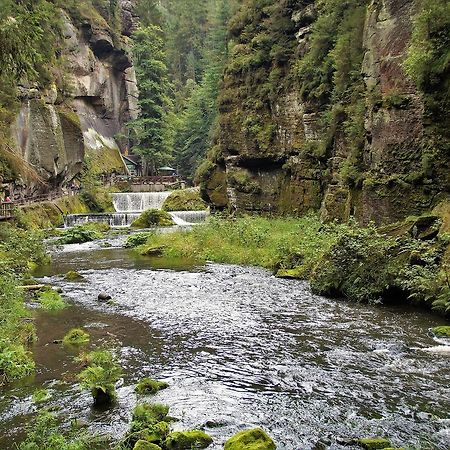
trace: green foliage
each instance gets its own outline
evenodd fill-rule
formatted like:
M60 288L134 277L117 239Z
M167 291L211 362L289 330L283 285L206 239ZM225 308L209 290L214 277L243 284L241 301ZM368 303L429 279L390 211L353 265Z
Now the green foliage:
M47 389L39 389L35 390L32 396L33 403L38 404L44 403L51 399L52 395L50 393Z
M419 87L428 90L433 87L439 87L446 77L447 81L443 88L449 90L448 74L450 67L450 4L445 0L428 0L420 2L421 6L419 14L415 17L413 34L407 58L405 62L405 67L409 76L415 80Z
M135 391L139 394L144 395L148 395L155 394L159 391L167 388L168 384L167 383L148 378L143 378L145 379L140 380L136 386Z
M441 337L450 337L450 326L439 326L434 328L433 327L433 332L436 336Z
M5 339L0 339L0 386L5 382L9 382L13 380L22 378L32 373L35 369L35 365L30 352L28 352L22 344L17 344Z
M115 385L122 375L122 370L118 364L115 356L109 351L95 351L80 356L79 361L83 362L86 367L78 376L82 388L90 390L94 400L94 404L99 405L112 403L116 396Z
M70 244L90 242L104 237L104 232L108 230L109 226L104 224L88 223L87 224L79 225L72 228L67 229L62 232L61 236L58 240L58 243L62 245L66 244Z
M142 156L148 167L148 171L154 174L158 166L171 162L171 152L172 132L169 118L172 104L170 97L171 86L168 75L162 30L158 26L150 25L137 31L132 35L134 60L140 95L139 99L140 113L139 117L129 123L132 138L135 142L132 150Z
M132 227L137 228L162 227L166 227L173 226L174 223L170 214L165 211L154 209L150 209L143 212L138 219L135 220L131 225Z
M201 198L198 189L185 189L183 190L177 190L172 193L165 201L162 207L163 210L168 211L196 211L203 210L207 209L207 205Z
M40 304L42 308L48 311L59 311L65 309L69 305L64 301L59 293L50 288L39 292L37 299Z
M129 236L124 246L127 248L135 248L146 243L149 238L155 234L152 232L144 232L140 233L136 233Z
M92 450L104 448L105 443L100 439L73 431L63 435L60 428L57 416L45 410L36 417L34 422L28 429L27 437L18 447L19 450Z
M65 335L63 339L63 343L66 345L81 345L86 344L89 342L90 338L89 334L83 330L81 329L72 329Z

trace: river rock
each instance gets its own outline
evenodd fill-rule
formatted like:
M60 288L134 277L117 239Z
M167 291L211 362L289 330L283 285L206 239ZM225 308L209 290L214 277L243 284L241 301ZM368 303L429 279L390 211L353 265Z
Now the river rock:
M245 430L238 433L231 438L225 443L224 450L276 450L276 444L266 432L260 428L254 428L256 429Z
M112 299L112 296L104 292L102 292L98 294L98 300L101 301L108 301Z
M133 448L133 450L162 450L160 449L162 448L157 445L144 440L139 440L135 445Z
M178 432L174 432L170 433L165 442L165 447L169 450L189 450L194 448L199 449L207 448L213 441L213 440L209 435L202 431L198 430L191 430L193 431Z

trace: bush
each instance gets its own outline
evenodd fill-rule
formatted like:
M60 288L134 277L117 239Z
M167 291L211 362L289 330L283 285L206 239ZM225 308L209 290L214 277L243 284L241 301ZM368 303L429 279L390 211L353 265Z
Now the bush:
M66 345L81 345L86 344L89 342L90 338L89 334L83 330L81 329L72 329L65 335L63 339L63 343Z
M7 340L0 340L0 386L5 382L10 382L16 379L22 378L32 373L35 369L35 365L30 352L28 352L22 344L13 343Z
M126 243L123 245L127 248L134 248L142 245L146 243L149 238L155 234L152 232L145 232L143 233L137 233L133 234L128 237Z
M149 209L141 214L139 218L134 221L131 226L135 228L163 227L167 227L175 225L170 214L165 211L154 209Z
M55 291L51 289L47 289L38 293L38 297L37 299L40 304L42 308L48 311L59 311L64 309L68 306L66 302L65 303L60 294Z
M98 224L86 224L84 225L80 225L63 231L62 235L57 242L62 245L67 244L76 244L94 241L94 240L103 238L105 230L109 229L108 225Z
M90 390L94 400L94 404L98 406L111 404L116 396L115 385L122 375L122 371L114 355L109 351L96 351L82 355L79 360L87 366L78 376L82 388Z

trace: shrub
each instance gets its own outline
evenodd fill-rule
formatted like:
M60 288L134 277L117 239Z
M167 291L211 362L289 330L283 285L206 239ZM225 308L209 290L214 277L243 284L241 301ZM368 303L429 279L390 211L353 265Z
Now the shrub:
M64 309L68 306L66 302L65 303L60 294L55 291L51 289L47 289L38 293L38 301L43 309L50 311L59 311Z
M127 248L134 248L142 245L146 243L148 239L154 235L154 233L152 232L145 232L141 233L137 233L133 234L128 237L126 243L123 245Z
M141 214L139 218L134 221L131 226L135 228L163 227L167 227L175 225L170 214L165 211L154 209L149 209Z
M90 390L94 400L94 404L98 406L111 404L116 396L115 385L122 375L122 371L116 360L115 356L109 351L94 351L81 356L78 360L84 362L87 367L78 375L82 388Z
M63 343L66 345L81 345L86 344L89 342L90 338L89 334L83 330L81 329L72 329L65 335L63 339Z
M0 340L0 385L6 382L10 382L13 380L22 378L30 374L34 371L35 365L31 355L22 344L13 343L7 340Z

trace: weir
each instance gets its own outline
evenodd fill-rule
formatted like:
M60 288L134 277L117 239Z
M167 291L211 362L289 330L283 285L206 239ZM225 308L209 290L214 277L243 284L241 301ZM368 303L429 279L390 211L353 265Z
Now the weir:
M112 227L128 227L138 218L143 211L150 209L161 209L165 201L172 192L170 191L162 192L123 193L112 193L114 208L116 212L112 213L84 214L75 214L66 216L64 226L67 228L91 222L104 223ZM177 211L168 213L172 216L174 223L178 226L187 226L199 223L204 222L209 214L207 210L201 211Z

